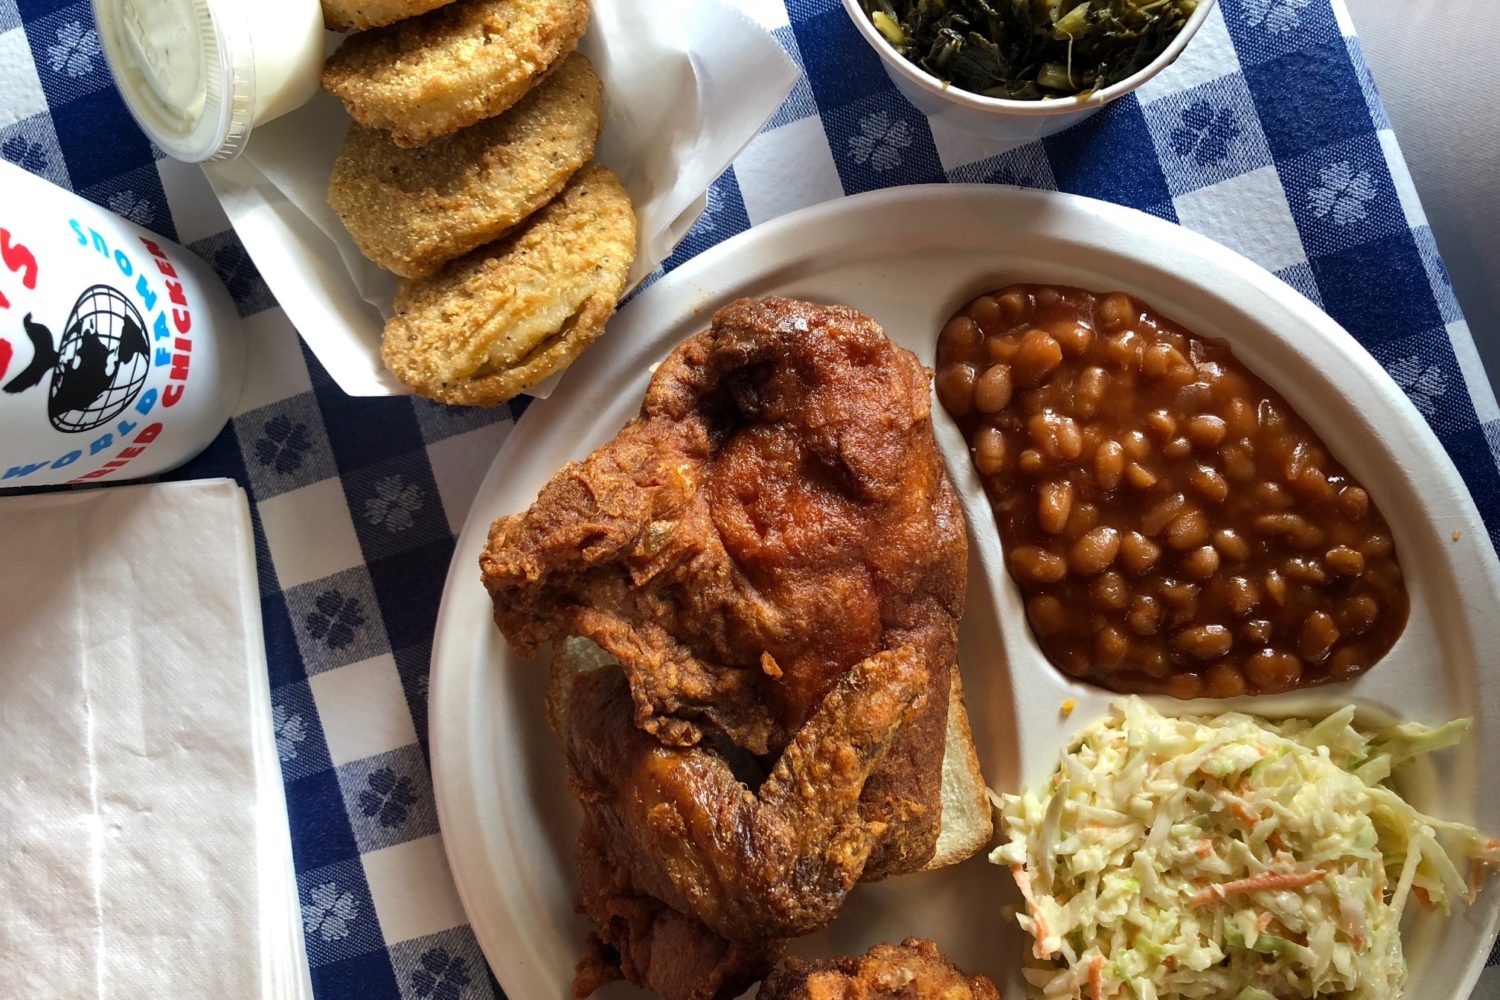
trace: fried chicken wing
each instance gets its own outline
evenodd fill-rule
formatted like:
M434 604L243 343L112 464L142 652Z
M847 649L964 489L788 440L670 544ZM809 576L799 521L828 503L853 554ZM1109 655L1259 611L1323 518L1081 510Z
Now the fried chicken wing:
M574 634L589 637L620 661L629 682L636 726L667 746L694 747L710 732L755 755L776 757L850 667L879 653L910 645L928 666L926 707L899 732L862 792L862 814L888 826L863 871L866 879L921 868L936 843L948 694L966 575L965 524L933 439L927 374L913 354L893 345L874 321L849 308L769 299L738 301L717 312L710 330L681 344L656 372L638 418L585 461L561 469L528 512L495 522L481 564L500 630L522 654Z
M886 823L861 817L859 801L870 772L879 764L899 727L921 709L927 698L929 667L912 646L862 660L844 675L801 728L755 791L745 785L722 753L707 742L691 748L665 746L635 727L629 688L620 670L605 668L557 681L571 684L564 734L571 784L593 828L586 837L619 870L628 872L632 889L694 916L726 939L746 941L800 935L829 924L858 878Z
M910 937L897 946L881 943L859 958L844 958L810 963L794 958L787 960L786 968L769 978L759 992L757 1000L1001 1000L995 985L984 975L967 976L947 959L932 941Z

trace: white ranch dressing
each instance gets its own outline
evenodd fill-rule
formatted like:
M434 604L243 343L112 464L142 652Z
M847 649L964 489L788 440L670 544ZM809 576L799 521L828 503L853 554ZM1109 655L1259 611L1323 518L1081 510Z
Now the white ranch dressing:
M101 43L120 93L137 123L169 156L192 162L229 159L243 150L252 129L304 104L317 90L324 52L323 24L319 0L92 0Z

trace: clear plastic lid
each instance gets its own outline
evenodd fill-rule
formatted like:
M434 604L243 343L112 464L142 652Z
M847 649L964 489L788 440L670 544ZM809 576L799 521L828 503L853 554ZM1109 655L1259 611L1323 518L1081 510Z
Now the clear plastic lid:
M318 0L91 0L104 53L125 104L141 128L168 156L190 162L217 161L237 156L247 143L253 126L268 119L272 103L276 115L306 101L315 90L322 57L321 9Z

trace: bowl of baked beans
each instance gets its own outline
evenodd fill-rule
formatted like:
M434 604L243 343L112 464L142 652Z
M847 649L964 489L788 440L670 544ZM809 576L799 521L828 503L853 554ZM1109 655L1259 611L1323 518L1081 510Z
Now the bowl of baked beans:
M1366 490L1282 397L1237 360L1227 344L1195 335L1125 292L1098 293L1052 284L1015 284L975 297L945 323L937 340L935 384L939 402L960 428L991 505L1012 580L1024 595L1027 621L1045 657L1066 675L1122 692L1217 698L1282 691L1356 678L1387 654L1405 627L1410 604L1389 524Z

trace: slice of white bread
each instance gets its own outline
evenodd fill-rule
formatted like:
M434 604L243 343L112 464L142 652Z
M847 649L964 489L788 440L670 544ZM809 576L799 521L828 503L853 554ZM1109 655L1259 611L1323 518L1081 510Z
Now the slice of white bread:
M950 670L950 694L940 795L940 829L933 856L921 870L928 871L948 866L969 858L988 844L993 834L992 811L966 711L958 668L955 664ZM546 706L549 720L555 732L561 734L567 699L574 677L593 670L618 664L616 660L591 640L573 635L555 646Z

